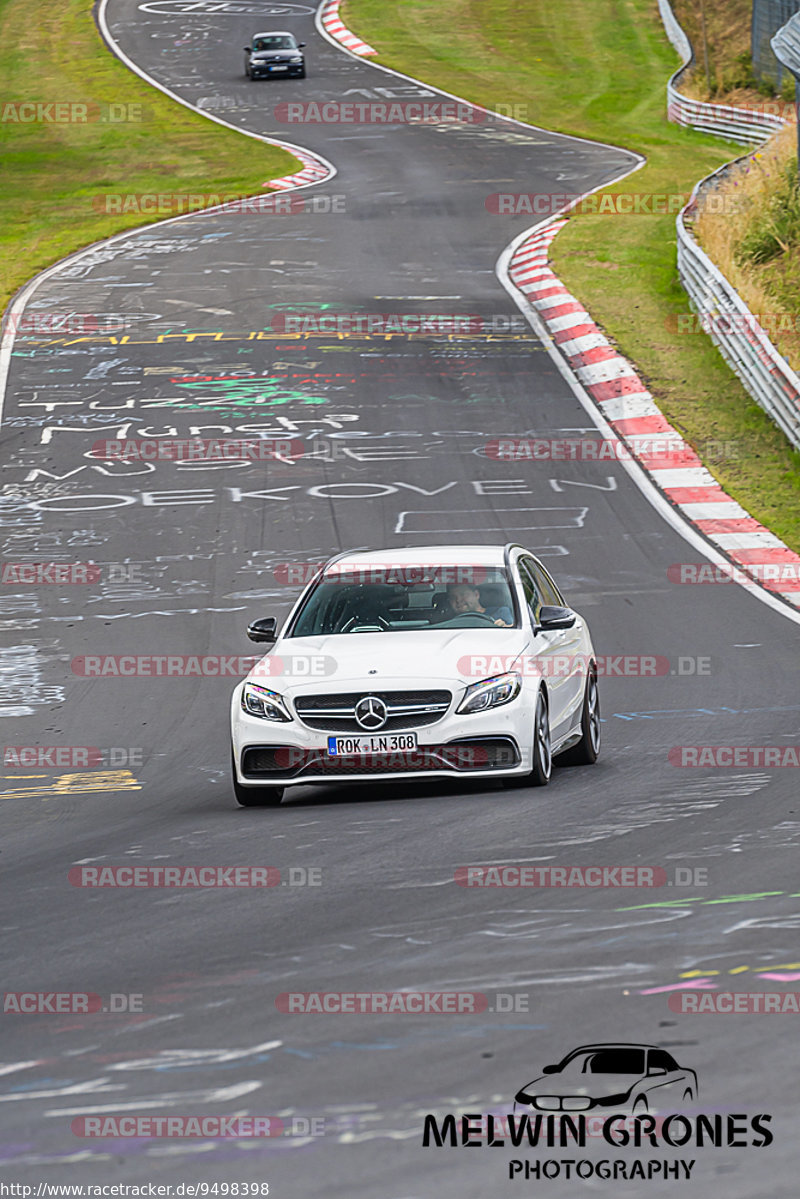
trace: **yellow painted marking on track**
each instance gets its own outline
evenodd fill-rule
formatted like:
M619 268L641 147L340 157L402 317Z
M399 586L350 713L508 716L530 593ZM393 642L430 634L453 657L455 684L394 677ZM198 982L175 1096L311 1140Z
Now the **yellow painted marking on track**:
M47 786L14 788L0 791L0 800L9 800L29 798L40 798L44 800L65 796L79 796L94 792L116 792L142 789L142 785L129 770L97 771L63 774L59 776ZM49 776L29 776L45 778Z
M326 331L280 332L257 330L238 333L209 332L177 333L162 334L152 338L139 339L126 335L118 338L113 336L83 336L40 339L25 338L23 345L51 347L89 343L99 345L145 345L164 344L177 341L189 344L202 339L215 341L265 341L302 342L306 340L323 338L341 341L356 341L389 342L399 339L414 341L446 340L452 342L504 343L531 340L528 333L478 332L398 332L372 333L349 331Z
M713 975L717 975L721 972L717 970L693 970L679 974L679 977L684 979L701 977L705 977Z

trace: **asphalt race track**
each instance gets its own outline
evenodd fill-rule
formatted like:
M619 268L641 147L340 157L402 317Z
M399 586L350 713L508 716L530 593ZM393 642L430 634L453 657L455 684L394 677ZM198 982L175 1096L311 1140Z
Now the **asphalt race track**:
M88 585L3 587L0 618L4 745L115 747L101 769L5 769L2 851L5 990L141 996L141 1011L3 1016L1 1181L84 1183L265 1182L279 1199L470 1199L540 1187L551 1196L689 1193L685 1182L508 1182L508 1160L537 1150L422 1148L423 1115L504 1110L522 1086L577 1045L597 1041L659 1043L698 1073L703 1113L772 1113L772 1146L652 1150L655 1158L695 1159L692 1186L735 1199L797 1195L796 1074L790 1014L683 1014L669 1009L670 987L704 978L703 989L790 990L800 973L797 853L800 798L792 769L674 767L672 747L796 745L800 699L797 624L736 586L676 586L667 567L700 559L617 462L502 463L484 453L493 436L573 438L596 430L494 273L500 252L531 220L489 214L489 193L590 191L635 168L636 155L506 123L423 126L280 124L272 109L285 100L411 99L433 92L358 61L317 35L310 6L110 1L108 24L124 53L166 88L239 128L295 141L334 162L336 177L306 192L302 213L192 215L79 254L40 282L27 311L117 314L127 335L19 336L11 364L3 420L2 558L99 562L103 577ZM499 783L297 789L278 810L238 810L230 790L227 717L232 678L83 678L74 660L101 654L249 654L248 621L286 613L298 590L283 583L281 564L317 561L344 547L518 540L540 555L590 624L599 654L666 658L664 674L601 679L604 749L596 767L556 770L549 788L504 790ZM217 466L91 460L93 442L109 437L244 436L260 431L302 438L314 452L292 462ZM665 867L674 890L462 888L453 881L459 866L514 863ZM296 1135L258 1140L91 1139L74 1135L72 1121L90 1115L280 1116ZM286 885L272 889L86 889L68 882L77 865L278 866ZM283 1014L275 1004L281 992L410 990L486 993L487 1010L459 1015ZM468 313L484 324L465 336L286 336L279 320L296 313ZM291 28L308 46L309 78L250 84L243 76L241 47L257 28ZM566 1157L622 1157L607 1146Z

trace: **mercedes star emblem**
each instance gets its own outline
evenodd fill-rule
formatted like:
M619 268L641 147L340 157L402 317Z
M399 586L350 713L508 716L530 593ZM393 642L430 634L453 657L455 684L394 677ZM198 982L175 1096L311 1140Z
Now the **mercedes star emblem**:
M362 728L369 731L378 730L384 726L388 718L387 707L383 700L375 696L367 696L358 701L354 710L355 719Z

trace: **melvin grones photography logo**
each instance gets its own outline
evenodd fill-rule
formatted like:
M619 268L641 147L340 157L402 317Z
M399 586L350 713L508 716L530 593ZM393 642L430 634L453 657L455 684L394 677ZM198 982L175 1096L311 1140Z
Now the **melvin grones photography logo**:
M772 1144L771 1114L698 1109L698 1079L694 1068L681 1064L668 1048L654 1045L616 1042L587 1044L572 1050L558 1062L541 1067L541 1074L515 1092L512 1110L500 1108L489 1112L429 1113L424 1117L422 1148L486 1147L507 1149L510 1153L546 1151L547 1156L532 1158L511 1157L502 1164L511 1180L593 1179L690 1181L700 1153L727 1148L764 1148Z

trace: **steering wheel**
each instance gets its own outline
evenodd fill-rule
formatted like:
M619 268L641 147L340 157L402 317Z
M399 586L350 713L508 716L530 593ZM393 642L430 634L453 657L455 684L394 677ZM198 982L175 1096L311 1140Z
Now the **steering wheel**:
M477 622L478 626L485 624L495 627L495 619L487 614L479 612L467 612L441 622L435 627L441 628L446 627L466 628L473 627L472 623L466 625L461 622L468 620L471 622Z
M391 627L390 623L383 617L379 615L375 615L368 617L362 617L358 615L353 615L342 627L340 632L344 633L348 631L352 626L361 624L374 626L377 625L381 630L390 631Z

